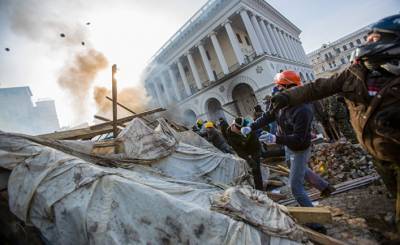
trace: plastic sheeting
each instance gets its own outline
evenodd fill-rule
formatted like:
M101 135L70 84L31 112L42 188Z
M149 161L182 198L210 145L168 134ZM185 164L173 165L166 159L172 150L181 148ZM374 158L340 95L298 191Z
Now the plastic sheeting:
M258 210L242 217L255 217L254 212L260 215L268 215L257 226L245 220L239 221L226 214L210 210L211 202L223 193L222 189L213 184L208 184L203 181L208 179L211 183L241 183L238 177L246 175L244 161L233 156L212 152L186 144L176 142L176 151L164 157L150 166L135 165L128 169L103 167L78 157L47 146L40 145L25 137L19 135L0 133L0 167L12 170L8 187L10 210L25 222L31 223L39 229L46 240L53 244L233 244L296 244L300 241L297 235L298 231L289 217L275 204L270 202L267 196L261 196L265 204L261 210L256 202L241 201L247 205L242 211L246 214L250 210ZM152 135L159 134L163 141L171 136L161 133L169 128L161 127L153 132L144 130L140 131ZM147 148L146 146L137 148L131 147L129 153L141 158L140 150ZM248 187L235 187L243 192L248 192ZM248 199L248 195L241 195L241 198ZM198 176L189 182L190 176ZM275 221L269 225L268 219ZM138 134L134 137L146 136Z

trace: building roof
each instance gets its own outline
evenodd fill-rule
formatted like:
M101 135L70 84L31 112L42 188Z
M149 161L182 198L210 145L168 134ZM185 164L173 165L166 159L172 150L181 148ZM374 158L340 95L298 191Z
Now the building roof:
M307 54L308 57L315 55L328 48L333 47L337 45L342 43L347 40L362 33L367 31L370 25L367 25L353 32L342 37L331 43L326 44L326 47L322 47Z
M21 86L19 87L12 87L4 88L0 88L0 93L11 93L20 92L24 92L28 93L28 94L31 98L33 95L29 86Z

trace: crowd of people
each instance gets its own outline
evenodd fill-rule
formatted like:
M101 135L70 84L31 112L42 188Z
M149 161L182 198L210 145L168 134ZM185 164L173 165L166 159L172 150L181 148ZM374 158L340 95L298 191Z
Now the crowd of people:
M332 141L343 140L361 144L375 159L375 168L381 176L389 192L400 201L399 189L400 185L400 24L400 15L395 15L383 19L372 25L365 45L358 47L351 65L341 73L326 79L321 78L304 85L298 73L290 70L282 71L275 76L274 81L275 86L271 94L264 98L264 108L258 104L254 109L253 119L238 117L229 125L224 118L220 118L217 124L198 120L193 130L210 141L213 145L225 153L236 154L247 161L252 171L255 189L263 190L263 182L260 167L261 160L268 151L268 146L274 144L282 146L287 164L290 170L289 185L293 195L300 206L309 207L314 206L304 188L305 181L320 191L322 196L328 196L336 189L308 167L313 139L318 135L323 135L325 139ZM310 228L325 233L325 228L319 224L309 224ZM398 227L400 223L400 209L396 215Z

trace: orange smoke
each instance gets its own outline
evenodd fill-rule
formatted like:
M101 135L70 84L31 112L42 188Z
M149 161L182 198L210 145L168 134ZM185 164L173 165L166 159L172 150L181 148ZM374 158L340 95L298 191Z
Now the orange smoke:
M118 102L122 104L137 113L145 111L149 100L146 93L144 87L140 86L126 88L122 89L118 92L117 98ZM104 87L94 87L94 99L96 103L97 108L100 114L110 119L112 115L112 102L105 97L107 96L111 97L111 90ZM131 113L122 108L118 106L118 117L122 117L132 115Z
M67 62L61 72L57 82L64 89L71 95L72 105L73 108L77 117L87 114L87 98L94 80L99 72L107 67L108 62L105 56L100 52L94 49L90 49L76 54L71 61Z

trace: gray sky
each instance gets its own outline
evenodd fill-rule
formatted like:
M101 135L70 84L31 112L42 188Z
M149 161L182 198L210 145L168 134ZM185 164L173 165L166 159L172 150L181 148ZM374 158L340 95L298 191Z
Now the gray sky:
M77 123L72 117L70 96L57 85L57 77L65 62L71 59L71 55L86 48L80 45L79 38L104 54L111 64L116 63L119 67L118 79L120 87L131 86L139 82L141 72L150 58L177 29L204 4L207 0L116 0L112 1L100 0L73 1L65 0L52 1L48 0L0 0L0 87L21 86L30 86L35 98L51 98L56 100L57 111L62 125ZM321 0L269 0L268 2L295 24L304 32L300 35L307 53L318 48L324 43L333 41L380 18L400 11L400 0L337 0L333 1ZM99 74L93 84L109 87L110 68ZM76 40L59 39L59 32L69 33L77 25L83 31L79 35L75 33ZM95 111L92 100L87 98L92 111L80 118L81 122L90 120ZM17 9L17 13L13 17L11 9ZM10 48L10 52L5 52L5 47Z

